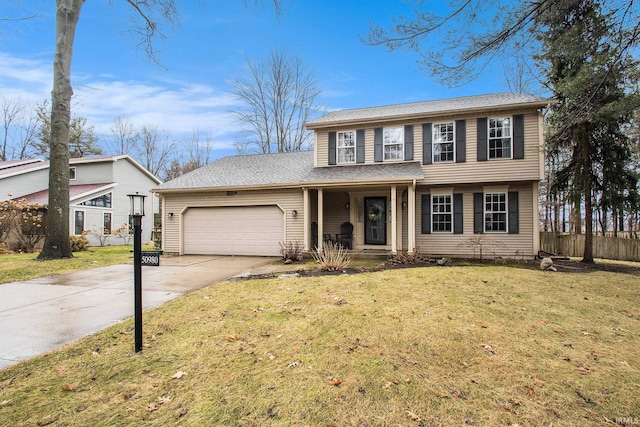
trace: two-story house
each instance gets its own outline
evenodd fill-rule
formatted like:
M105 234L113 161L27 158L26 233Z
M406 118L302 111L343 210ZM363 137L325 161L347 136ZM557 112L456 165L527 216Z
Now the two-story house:
M73 158L69 160L70 188L70 216L69 220L70 234L79 236L85 231L91 232L87 237L91 245L96 246L102 244L96 235L101 233L106 234L103 243L111 245L123 245L124 241L114 235L114 231L128 222L130 206L128 194L135 193L150 196L150 189L159 185L162 182L128 155ZM49 196L49 162L39 159L0 162L0 200L17 199L25 199L29 202L47 205ZM153 225L153 213L158 212L159 206L156 197L146 197L146 214L142 226L145 240L151 240Z
M154 191L160 195L163 208L163 245L166 252L184 254L278 255L281 242L302 241L306 250L322 249L322 241L333 240L344 241L344 233L352 229L347 244L354 252L383 251L393 254L402 251L444 256L476 257L487 256L533 257L539 250L538 207L538 184L543 176L543 127L542 110L550 101L538 97L510 94L494 94L331 112L306 125L314 134L314 151L226 157L162 185Z

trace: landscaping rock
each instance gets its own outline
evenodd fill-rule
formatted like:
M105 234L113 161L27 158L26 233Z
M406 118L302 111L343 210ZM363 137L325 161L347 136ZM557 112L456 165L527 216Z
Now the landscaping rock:
M543 258L540 264L540 269L544 271L557 271L553 264L554 264L553 260L550 258L547 257Z

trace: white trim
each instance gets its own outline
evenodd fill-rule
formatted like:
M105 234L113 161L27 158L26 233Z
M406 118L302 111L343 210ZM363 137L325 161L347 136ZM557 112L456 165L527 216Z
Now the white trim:
M341 131L336 131L336 165L351 165L356 163L357 151L357 134L356 130L345 130ZM353 148L353 161L340 161L340 155L339 153L341 148L344 150L349 148ZM340 134L345 134L349 133L353 134L353 146L340 146Z
M491 192L483 192L483 232L489 234L508 234L509 230L509 200L508 191L500 192L495 191ZM505 230L487 230L486 225L487 214L486 205L486 196L489 194L493 195L496 194L504 194L504 202L505 208L504 212L505 216ZM502 213L502 211L492 211L492 213Z
M442 122L432 124L432 163L456 163L456 121L440 121ZM435 145L438 144L446 144L451 143L453 147L453 160L436 160ZM452 141L442 142L436 142L435 138L436 128L439 125L448 125L451 124L452 128Z
M405 146L404 135L404 126L390 126L388 127L384 127L382 131L382 158L383 162L397 162L404 161L404 151ZM400 144L400 158L388 159L386 157L386 153L385 146L396 146ZM398 130L400 133L399 141L396 141L392 143L386 143L386 132L390 130Z
M497 117L487 117L487 160L491 161L496 160L506 160L513 159L514 144L513 139L513 116L504 116L500 117L496 116ZM490 147L491 143L491 120L506 120L509 119L509 134L508 139L510 140L510 144L509 157L496 157L492 158L490 155L491 151ZM507 139L503 136L500 138L493 138L494 140L501 139ZM504 127L501 128L504 129Z

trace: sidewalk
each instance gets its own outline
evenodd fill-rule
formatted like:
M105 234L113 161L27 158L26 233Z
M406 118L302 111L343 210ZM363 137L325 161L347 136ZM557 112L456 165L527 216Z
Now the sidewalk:
M0 330L2 334L0 341L0 369L49 351L105 328L133 315L133 266L128 264L116 265L0 285ZM237 276L266 274L290 271L292 266L273 264L279 258L254 257L199 256L184 256L180 257L162 257L159 267L147 266L142 267L143 310L151 309L187 293Z

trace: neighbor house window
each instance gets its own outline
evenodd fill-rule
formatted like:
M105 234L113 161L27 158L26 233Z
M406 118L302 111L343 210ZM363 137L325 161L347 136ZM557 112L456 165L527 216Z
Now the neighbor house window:
M454 122L449 122L447 123L437 123L433 125L433 162L444 162L455 161L454 154Z
M384 128L383 135L383 144L384 160L403 160L404 156L404 130L401 126L397 128Z
M453 228L452 227L453 221L452 214L453 216L452 207L452 195L432 195L432 232L452 232Z
M507 232L507 198L506 193L487 193L484 195L485 199L485 213L484 226L485 232Z
M80 204L84 206L90 206L110 208L112 207L112 193L108 193L103 195L86 201L81 203Z
M512 148L511 118L492 118L488 120L489 130L488 141L489 159L511 158Z
M76 167L71 167L69 168L70 180L76 180Z
M112 218L111 213L105 212L103 215L103 234L111 234L112 226Z
M76 210L74 214L74 234L77 235L81 235L83 232L85 228L84 229L85 216L85 212L80 210Z
M355 163L356 159L356 131L347 131L343 132L337 132L337 163Z

